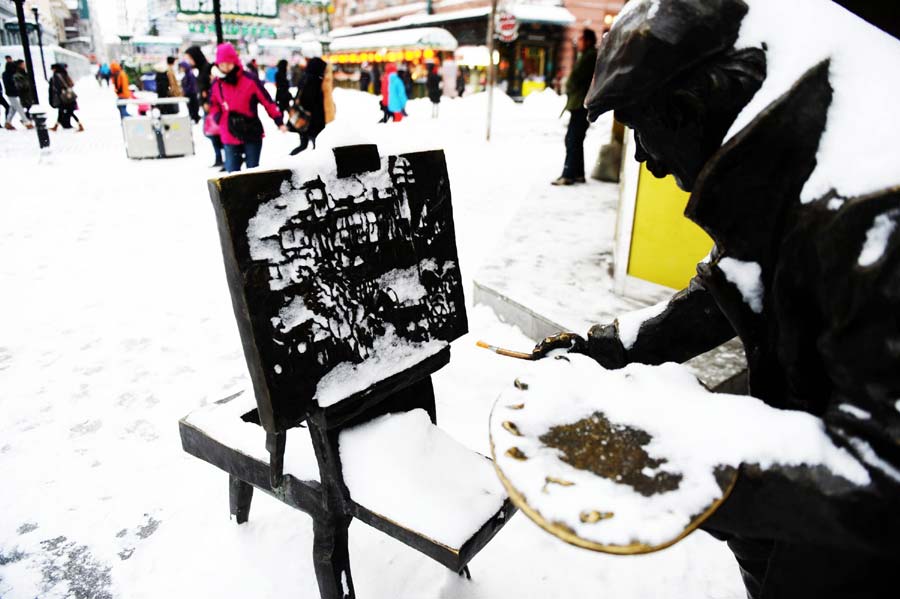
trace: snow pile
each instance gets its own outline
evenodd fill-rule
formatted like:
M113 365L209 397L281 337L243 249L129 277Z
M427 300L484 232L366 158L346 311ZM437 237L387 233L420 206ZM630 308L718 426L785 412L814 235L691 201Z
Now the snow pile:
M184 419L188 424L215 440L246 455L268 464L270 456L265 448L265 430L258 424L244 421L240 418L257 407L251 393L244 393L232 399L207 405L192 412ZM288 432L289 439L285 446L284 471L300 480L319 481L318 465L307 428L297 428Z
M641 327L644 323L658 316L663 313L668 305L668 300L637 310L627 312L617 317L619 339L626 350L631 349L636 341Z
M762 312L764 292L764 287L761 277L761 266L755 262L743 261L728 257L722 257L717 265L723 273L728 281L735 285L740 292L745 303L750 307L752 311L758 314Z
M385 334L375 339L370 357L361 363L343 362L331 369L318 383L314 398L320 407L328 407L389 377L410 368L436 354L450 345L444 340L431 340L419 343L408 341L398 336L392 326L387 325Z
M869 412L852 405L844 403L839 405L838 409L855 417L862 420L866 420L871 419L871 415Z
M867 232L865 241L861 252L858 258L858 265L865 267L870 266L879 260L883 255L886 249L891 236L894 232L897 226L896 219L900 214L896 209L887 213L876 216L872 226Z
M896 114L897 99L900 95L900 42L829 0L746 0L750 10L743 20L736 45L737 49L766 46L767 75L763 85L732 125L726 140L748 125L753 118L788 90L808 70L824 60L830 59L829 79L834 93L816 159L816 166L802 190L801 201L810 202L833 190L843 197L854 197L887 188L900 182L900 121Z
M295 189L285 182L280 196L259 205L257 212L248 222L247 235L251 258L276 263L284 260L281 247L280 232L292 217L310 208L310 202L305 189ZM294 188L298 188L308 181L319 179L323 181L330 200L354 197L357 202L374 200L375 190L385 190L393 185L389 175L387 154L382 153L381 167L378 171L367 172L344 178L337 178L333 152L313 153L313 159L293 166L292 181ZM285 286L286 281L272 281L272 289L276 290Z
M494 472L491 462L483 456L468 449L434 426L424 410L418 409L406 413L390 414L340 433L339 446L344 478L354 502L403 526L453 549L458 549L501 509L506 495Z
M283 333L287 332L300 325L317 318L322 318L306 306L304 299L300 296L294 296L288 304L279 310L279 316L272 319L273 326Z
M821 465L858 486L869 483L868 473L846 450L835 447L826 435L821 421L807 413L777 410L752 397L709 394L684 367L671 363L656 367L636 364L610 372L586 357L570 353L567 360L543 360L522 366L519 379L527 385L526 391L510 385L496 402L489 425L497 466L511 484L545 520L569 526L580 538L606 545L626 545L636 542L657 546L676 539L696 516L723 496L714 476L715 467L753 463L765 468L774 465ZM676 489L647 497L629 486L577 469L562 461L563 454L538 439L555 426L572 424L600 413L614 425L639 428L653 437L644 448L651 458L667 460L645 475L652 477L661 472L683 476ZM592 523L582 522L581 513L594 510L613 513L613 517ZM528 459L520 460L506 453L515 446ZM547 477L575 483L569 486L547 483ZM512 421L521 437L502 425Z
M415 303L421 300L426 296L427 292L421 282L418 268L415 266L404 269L395 269L388 272L381 276L378 280L379 287L385 291L390 290L396 294L397 300L401 305ZM433 260L423 260L422 262L433 262Z

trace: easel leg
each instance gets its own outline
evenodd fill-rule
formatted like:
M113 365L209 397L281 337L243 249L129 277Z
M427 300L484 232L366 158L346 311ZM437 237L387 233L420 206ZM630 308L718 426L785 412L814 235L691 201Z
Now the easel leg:
M313 519L314 537L313 558L321 599L355 599L355 594L350 569L348 543L348 528L352 519L347 516L334 519Z
M238 524L242 524L248 521L253 493L253 486L232 475L229 475L229 494L230 514L236 518Z
M283 479L283 475L284 455L286 443L286 431L272 433L266 433L266 448L270 455L270 483L273 489L280 487Z

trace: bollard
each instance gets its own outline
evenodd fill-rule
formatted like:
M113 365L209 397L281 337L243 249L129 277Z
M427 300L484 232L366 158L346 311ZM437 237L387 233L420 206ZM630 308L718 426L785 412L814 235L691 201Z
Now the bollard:
M45 109L39 106L36 106L32 108L30 116L31 116L35 124L35 128L37 132L39 143L39 147L42 149L50 147L50 139L47 127L47 117Z

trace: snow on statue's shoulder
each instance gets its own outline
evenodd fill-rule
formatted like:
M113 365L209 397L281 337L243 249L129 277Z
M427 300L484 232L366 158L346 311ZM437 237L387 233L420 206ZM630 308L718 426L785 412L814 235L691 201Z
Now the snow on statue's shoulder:
M727 134L726 141L743 129L768 106L789 90L804 73L823 61L829 60L829 81L834 91L816 158L816 165L801 193L803 203L815 200L834 190L841 197L855 197L878 191L900 183L900 120L896 115L897 99L900 95L900 41L854 15L836 3L826 0L746 0L749 10L742 22L736 48L765 48L767 67L766 77L762 86L738 117Z
M609 372L586 356L571 354L562 359L547 359L525 365L519 378L498 399L491 414L490 433L496 465L514 503L541 526L572 544L613 553L638 553L664 548L697 527L727 496L740 464L756 464L761 467L819 465L856 485L869 483L868 471L845 450L835 446L826 435L820 420L803 412L777 410L752 397L713 394L704 389L684 367L670 363L659 366L633 365Z

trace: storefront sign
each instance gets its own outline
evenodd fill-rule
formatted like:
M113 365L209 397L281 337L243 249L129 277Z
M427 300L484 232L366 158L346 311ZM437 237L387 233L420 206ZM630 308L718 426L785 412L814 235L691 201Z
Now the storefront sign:
M263 25L243 25L236 23L223 23L223 33L226 37L233 38L276 38L276 33L274 27ZM188 23L188 29L190 33L208 34L215 35L215 23L195 22Z
M220 9L222 14L229 14L247 16L274 18L278 16L278 0L220 0ZM186 14L213 14L213 0L178 0L178 12Z
M504 12L499 12L496 17L495 26L496 37L501 41L508 43L516 40L518 36L519 23L516 18L512 13Z

